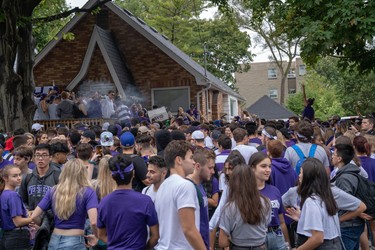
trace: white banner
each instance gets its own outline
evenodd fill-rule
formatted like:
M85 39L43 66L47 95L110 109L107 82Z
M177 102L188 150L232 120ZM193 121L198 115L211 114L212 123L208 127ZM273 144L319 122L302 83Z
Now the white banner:
M150 120L151 122L154 118L155 121L163 121L169 119L169 116L167 112L165 107L163 105L163 107L151 110L150 110L147 112Z

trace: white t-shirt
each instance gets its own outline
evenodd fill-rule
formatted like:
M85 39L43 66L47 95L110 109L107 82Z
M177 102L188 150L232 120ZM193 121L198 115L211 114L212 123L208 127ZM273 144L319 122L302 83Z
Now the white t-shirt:
M319 231L324 233L324 239L329 240L333 239L340 236L340 225L337 212L334 216L330 216L327 211L325 204L321 200L319 196L314 196L307 198L302 208L301 215L297 228L297 233L310 237L312 236L311 230Z
M249 160L252 155L253 154L259 151L255 148L256 147L245 145L238 145L231 150L238 150L244 158L247 165L249 162Z
M155 249L160 250L168 250L166 249L180 250L193 249L185 237L178 216L178 210L182 208L195 208L195 224L198 230L200 223L199 204L195 187L191 182L176 174L173 174L162 183L156 195L155 206L158 216L160 237L159 241Z
M210 136L206 136L204 139L204 143L206 147L211 149L214 148L214 145L212 140Z
M155 203L155 200L157 192L154 191L154 184L151 184L151 185L144 188L141 193L147 195L151 198L154 203Z

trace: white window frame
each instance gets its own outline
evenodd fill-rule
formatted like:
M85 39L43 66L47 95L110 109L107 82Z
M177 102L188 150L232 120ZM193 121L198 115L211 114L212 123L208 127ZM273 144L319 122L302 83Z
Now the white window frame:
M276 89L270 89L269 92L268 96L272 99L277 99L278 97L278 90ZM276 94L271 94L271 92L274 92L275 90Z
M278 74L277 68L271 67L273 68L268 68L267 72L268 78L269 79L275 79L277 78L277 74Z
M156 90L157 91L164 90L164 91L180 89L186 89L188 93L188 100L187 107L183 106L183 104L181 105L179 105L185 109L185 110L189 108L190 106L190 86L185 86L181 87L171 87L153 88L151 90L151 102L153 106L155 103L155 98L154 94ZM175 110L168 110L166 111L171 111L173 113L177 113L178 107L175 108L177 108L176 112Z
M230 119L231 119L236 116L238 116L238 100L235 98L228 96L228 101L229 115ZM232 102L236 103L234 105L234 109L232 114L232 111L231 104Z
M299 76L307 75L306 74L306 65L305 64L301 64L300 66L299 64Z

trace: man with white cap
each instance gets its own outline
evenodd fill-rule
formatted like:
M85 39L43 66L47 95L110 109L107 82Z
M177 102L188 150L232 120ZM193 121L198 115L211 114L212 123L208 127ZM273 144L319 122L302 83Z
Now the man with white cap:
M205 137L202 131L198 130L197 130L193 132L191 136L191 142L195 147L199 147L203 148L205 147L204 140Z
M33 133L36 133L40 131L44 128L44 125L42 125L38 123L34 123L32 126L32 128L31 128Z

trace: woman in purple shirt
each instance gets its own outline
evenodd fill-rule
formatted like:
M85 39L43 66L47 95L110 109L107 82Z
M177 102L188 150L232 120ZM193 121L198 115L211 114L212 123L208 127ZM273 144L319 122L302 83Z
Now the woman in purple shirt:
M364 136L356 136L353 141L353 143L355 150L356 154L358 157L364 170L366 171L368 175L368 179L373 182L375 181L375 159L371 158L371 145Z
M0 242L0 249L4 250L11 249L30 249L30 234L27 226L32 222L31 218L28 218L26 209L19 194L15 192L15 188L21 184L21 170L17 167L13 165L8 165L3 170L2 176L5 183L4 189L2 190L0 198L0 216L1 222L0 224L3 231L3 236Z
M281 194L278 188L274 186L268 184L271 173L271 160L268 156L261 152L259 152L252 155L249 161L249 165L254 173L258 189L262 195L268 198L271 202L272 213L271 220L270 224L268 224L266 241L268 250L278 250L285 249L285 242L289 242L288 231L284 219L283 213L285 212L282 203Z
M48 247L49 250L67 249L86 250L84 235L84 227L87 214L94 233L96 232L97 210L98 203L96 193L90 186L86 168L82 161L78 159L67 161L60 175L59 184L50 189L34 211L32 215L33 220L37 221L39 216L45 211L52 209L54 216L54 229ZM91 241L94 237L89 237L89 244L93 245Z

